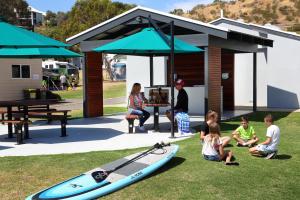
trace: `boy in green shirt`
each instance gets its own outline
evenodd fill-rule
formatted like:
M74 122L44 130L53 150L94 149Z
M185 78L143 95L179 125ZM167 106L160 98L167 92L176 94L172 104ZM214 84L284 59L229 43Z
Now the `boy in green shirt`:
M249 121L247 117L241 117L241 126L240 126L232 133L233 137L237 142L237 146L241 146L245 147L246 146L250 147L252 146L259 141L259 140L256 135L253 127L249 125Z

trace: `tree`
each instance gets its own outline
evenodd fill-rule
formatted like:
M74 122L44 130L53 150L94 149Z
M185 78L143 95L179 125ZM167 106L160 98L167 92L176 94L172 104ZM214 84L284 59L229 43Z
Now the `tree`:
M29 28L31 21L29 20L30 14L30 13L28 9L28 5L26 1L22 0L0 0L0 17L1 17L6 21L12 24L22 26L28 26Z
M183 9L175 9L169 13L177 15L182 16L184 13Z

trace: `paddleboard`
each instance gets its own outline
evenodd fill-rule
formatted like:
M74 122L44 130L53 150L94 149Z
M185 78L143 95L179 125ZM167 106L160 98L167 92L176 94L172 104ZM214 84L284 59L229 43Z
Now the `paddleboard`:
M136 153L117 160L94 169L65 181L27 197L26 200L61 200L59 199L68 200L84 200L95 199L113 192L129 185L152 173L174 157L180 146L172 144L161 148L155 148L144 155L143 152ZM99 182L91 175L101 171L109 171L138 156L142 154L140 158L134 160L127 165L117 170L110 173L105 179Z

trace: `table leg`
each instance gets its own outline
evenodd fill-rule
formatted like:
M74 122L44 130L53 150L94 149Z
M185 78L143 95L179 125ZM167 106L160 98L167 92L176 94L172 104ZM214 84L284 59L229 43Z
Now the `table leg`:
M158 132L159 130L159 107L158 106L154 106L154 128L155 132Z
M29 118L28 120L28 106L24 106L24 122L25 120L24 127L24 138L26 139L30 139L29 134L29 124L25 122L28 122Z
M8 138L13 138L13 127L11 123L8 123ZM7 108L7 118L8 120L12 120L12 108L13 107L9 106Z

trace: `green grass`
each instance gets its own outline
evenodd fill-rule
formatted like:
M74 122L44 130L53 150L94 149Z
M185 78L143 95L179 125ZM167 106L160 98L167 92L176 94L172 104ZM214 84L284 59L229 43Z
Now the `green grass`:
M104 99L111 98L121 97L126 96L126 83L124 82L104 82L103 97ZM83 92L82 87L78 87L76 90L62 91L54 91L54 93L60 95L62 99L82 99L83 97Z
M231 167L225 166L221 163L205 161L200 154L201 148L199 141L199 135L195 135L193 138L178 142L180 149L176 157L152 176L103 198L108 200L139 199L145 200L148 199L214 199L270 199L274 200L289 199L299 199L300 193L300 180L299 175L300 157L300 113L289 113L273 113L277 119L276 124L281 128L281 139L279 147L279 159L269 160L250 156L247 148L236 148L232 140L233 147L229 147L234 153L237 161L241 163L239 167ZM141 150L142 149L135 149L133 150L111 151L74 154L43 156L15 157L10 157L0 158L0 189L1 199L23 199L28 195L59 182L105 163L112 161L116 159ZM263 141L266 129L262 121L263 117L266 113L258 113L250 116L250 122L255 128L258 136ZM221 123L222 134L229 135L239 124L239 119L235 119Z
M127 110L127 108L126 107L114 106L104 106L104 115L109 115L119 113L126 112ZM83 110L72 110L71 115L71 119L82 118L83 116Z

